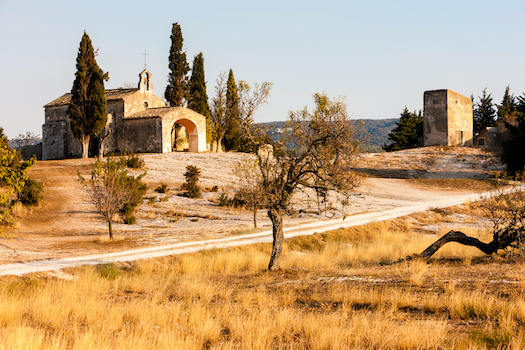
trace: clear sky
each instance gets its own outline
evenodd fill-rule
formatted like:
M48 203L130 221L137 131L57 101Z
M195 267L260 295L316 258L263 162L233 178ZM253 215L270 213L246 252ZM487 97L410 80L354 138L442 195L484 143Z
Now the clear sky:
M411 110L422 110L424 90L450 89L468 96L478 96L485 87L498 104L507 85L516 96L525 92L525 1L443 0L394 1L390 0L345 1L273 0L262 1L238 0L103 1L41 0L0 0L0 61L2 69L0 89L0 124L10 139L29 130L40 135L44 117L44 105L72 89L78 48L84 29L89 35L95 48L99 48L98 65L111 76L105 88L115 88L138 83L138 75L144 66L143 51L147 51L147 67L153 75L154 92L162 97L167 83L171 26L177 21L181 26L188 60L191 64L195 55L203 51L208 95L213 96L215 83L220 72L232 69L237 80L244 80L251 84L271 81L274 85L268 104L260 109L256 121L286 120L289 111L313 105L312 94L325 91L330 96L347 96L348 111L358 119L397 118L405 105Z

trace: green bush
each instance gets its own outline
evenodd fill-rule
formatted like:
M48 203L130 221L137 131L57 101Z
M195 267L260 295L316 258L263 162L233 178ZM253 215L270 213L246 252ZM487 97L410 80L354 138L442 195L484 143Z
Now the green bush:
M38 206L43 198L43 185L40 183L30 178L25 181L25 184L21 191L18 194L18 200L25 206Z
M144 195L146 194L148 187L141 181L142 177L138 177L136 178L128 176L125 181L126 181L129 188L133 188L132 196L130 199L123 207L120 211L124 224L132 224L136 223L136 218L134 215L135 208L136 208L142 203Z
M164 194L168 192L168 186L166 184L162 183L161 184L161 185L154 190L158 193L160 193Z
M134 154L130 154L130 155L124 158L125 160L126 167L133 169L141 169L145 167L145 162L143 158Z
M182 190L186 190L185 195L190 198L200 198L201 194L201 190L197 184L199 180L200 171L197 167L189 164L186 168L186 173L184 173L185 179L186 177L186 182L182 186Z

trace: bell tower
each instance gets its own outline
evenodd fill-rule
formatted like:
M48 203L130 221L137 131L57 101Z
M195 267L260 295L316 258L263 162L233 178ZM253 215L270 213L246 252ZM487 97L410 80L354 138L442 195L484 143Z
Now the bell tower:
M152 74L146 69L144 69L139 75L139 89L141 92L148 93L153 93L153 86L151 80Z

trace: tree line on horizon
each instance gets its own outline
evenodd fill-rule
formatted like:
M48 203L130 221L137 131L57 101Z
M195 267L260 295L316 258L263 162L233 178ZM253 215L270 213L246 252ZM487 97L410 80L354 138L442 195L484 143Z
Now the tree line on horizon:
M494 104L491 93L487 93L486 87L482 92L482 96L478 96L479 101L475 102L474 96L472 94L471 99L473 103L473 129L474 135L478 134L489 127L494 127L500 124L504 124L506 128L510 130L510 139L504 142L501 156L503 161L507 166L509 172L514 173L521 171L525 168L525 160L521 155L521 150L525 149L525 94L517 97L510 93L510 87L507 85L504 95L500 104ZM411 112L405 107L399 120L394 128L388 136L389 143L382 146L383 150L389 152L405 149L415 148L423 146L423 117L422 110Z

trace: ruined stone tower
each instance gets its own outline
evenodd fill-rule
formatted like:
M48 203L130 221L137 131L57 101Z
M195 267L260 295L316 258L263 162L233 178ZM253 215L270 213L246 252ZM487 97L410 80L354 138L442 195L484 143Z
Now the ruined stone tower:
M424 127L423 125L424 146L438 145L453 146L472 146L473 134L473 116L472 103L471 99L451 90L434 90L424 92Z

